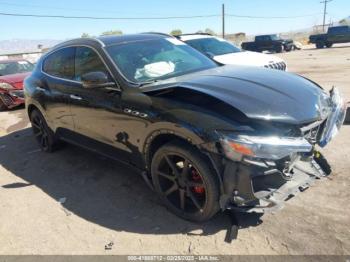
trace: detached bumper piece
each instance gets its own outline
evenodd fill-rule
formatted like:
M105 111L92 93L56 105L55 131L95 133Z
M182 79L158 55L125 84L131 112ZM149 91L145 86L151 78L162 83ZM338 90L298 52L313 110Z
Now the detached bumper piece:
M262 169L243 164L237 165L233 163L229 164L226 169L224 178L227 182L231 182L230 189L226 186L225 190L232 190L230 196L226 195L221 199L222 208L243 212L247 212L264 213L277 211L283 207L285 202L299 193L304 191L314 184L316 179L321 179L327 177L329 173L324 171L319 165L318 161L325 161L324 159L316 161L313 156L303 160L298 160L294 162L292 167L289 172L282 172L277 169ZM235 173L229 175L230 171Z

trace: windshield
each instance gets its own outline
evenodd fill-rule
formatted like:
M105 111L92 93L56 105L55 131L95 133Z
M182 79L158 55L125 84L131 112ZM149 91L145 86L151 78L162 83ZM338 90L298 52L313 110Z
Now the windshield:
M159 79L164 79L211 68L216 67L216 63L184 43L174 38L162 38L158 39L147 40L116 44L105 48L121 72L129 81L139 83L153 81Z
M1 62L0 60L0 76L8 75L12 74L16 74L21 73L30 72L34 69L34 65L29 62L25 60L21 60L23 61L11 61Z
M210 38L206 38L196 39L185 41L188 44L194 48L205 54L207 54L215 56L233 53L241 52L241 49L228 42L223 39L221 39L212 37Z
M279 38L278 36L274 34L275 35L271 35L271 40L280 40L280 36Z

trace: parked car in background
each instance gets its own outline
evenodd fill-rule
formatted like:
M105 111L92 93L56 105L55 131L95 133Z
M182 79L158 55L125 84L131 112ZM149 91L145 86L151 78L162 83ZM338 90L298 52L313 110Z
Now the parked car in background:
M25 77L27 77L34 68L33 64L26 60L2 60L0 63L0 110L8 109L24 104L23 87L23 82Z
M255 36L255 41L253 42L243 42L241 45L242 49L247 50L258 52L261 52L266 51L280 53L284 51L292 51L294 47L293 40L287 39L282 39L275 34L270 34L272 35L261 35Z
M326 34L324 34L310 35L309 40L310 43L314 43L315 44L317 48L322 48L326 47L329 48L333 46L333 44L342 43L346 43L350 42L350 26L334 26L336 27L332 27L328 28L328 30Z
M337 88L328 93L315 83L303 77L285 72L254 67L219 65L209 58L176 38L157 34L130 35L75 39L59 44L41 58L32 74L25 79L26 110L30 119L34 135L43 151L52 153L60 139L75 144L128 164L139 170L143 177L169 209L180 217L194 221L208 220L220 210L231 209L246 212L266 212L278 209L297 192L304 191L316 179L329 175L329 171L319 153L314 150L315 145L326 146L335 135L343 123L346 109Z
M217 62L223 64L253 66L263 67L281 70L286 70L287 68L286 64L281 58L271 55L264 54L253 52L248 51L244 51L224 39L207 34L186 34L177 36L177 38L196 49L204 54L208 56Z

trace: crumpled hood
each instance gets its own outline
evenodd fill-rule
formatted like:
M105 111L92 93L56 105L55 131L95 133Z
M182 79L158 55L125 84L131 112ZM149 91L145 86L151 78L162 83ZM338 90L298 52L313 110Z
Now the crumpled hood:
M316 84L300 76L277 70L272 70L254 67L231 66L229 65L172 78L142 87L142 92L147 93L165 89L180 87L186 88L212 96L230 105L244 113L249 118L274 121L293 124L303 124L322 119L320 110L326 109L327 105L328 95Z
M240 52L232 53L216 56L213 57L214 60L218 62L223 64L234 65L255 66L263 66L271 64L283 62L283 60L276 56L259 53L255 52L245 51L244 52Z

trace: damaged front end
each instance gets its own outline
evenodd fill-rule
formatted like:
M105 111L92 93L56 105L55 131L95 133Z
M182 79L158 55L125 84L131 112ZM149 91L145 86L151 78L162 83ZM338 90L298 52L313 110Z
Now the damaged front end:
M0 104L4 105L5 107L10 109L19 105L24 104L24 97L23 90L14 88L13 86L9 84L4 82L0 82Z
M223 177L224 193L221 197L220 204L222 209L232 209L247 212L262 212L275 211L281 208L285 202L299 192L303 191L312 185L315 180L328 176L331 172L328 164L321 154L315 150L316 143L323 147L335 136L345 119L346 107L337 90L333 89L327 102L326 114L322 120L299 128L301 136L287 136L246 134L218 131L221 138L220 142L222 150L226 157Z

